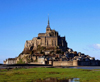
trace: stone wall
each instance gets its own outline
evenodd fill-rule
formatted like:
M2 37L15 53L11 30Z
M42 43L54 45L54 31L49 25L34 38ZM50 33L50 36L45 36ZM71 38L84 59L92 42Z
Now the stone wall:
M78 66L78 61L77 60L73 60L73 66Z
M73 61L53 61L53 66L73 66Z
M39 62L32 62L29 64L42 64Z
M96 60L94 61L78 61L78 65L81 66L100 66L100 61Z
M53 66L100 66L100 61L97 60L93 61L80 61L75 60L71 61L53 61Z

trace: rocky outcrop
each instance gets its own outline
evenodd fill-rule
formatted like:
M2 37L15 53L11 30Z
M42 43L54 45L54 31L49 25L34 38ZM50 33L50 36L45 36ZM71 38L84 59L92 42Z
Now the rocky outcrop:
M25 63L30 63L31 61L31 55L29 54L20 54L17 58L16 64L17 63L20 61L24 62Z

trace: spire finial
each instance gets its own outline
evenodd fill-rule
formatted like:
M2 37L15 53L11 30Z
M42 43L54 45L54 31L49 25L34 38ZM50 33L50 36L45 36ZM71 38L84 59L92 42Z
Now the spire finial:
M49 24L49 13L48 15L48 26Z

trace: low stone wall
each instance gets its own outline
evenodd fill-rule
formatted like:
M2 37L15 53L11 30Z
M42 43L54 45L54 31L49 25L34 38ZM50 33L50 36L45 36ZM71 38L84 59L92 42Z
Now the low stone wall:
M73 60L73 66L78 66L78 61L77 60Z
M53 61L53 66L100 66L100 61L96 60L92 61L94 60L90 61L80 61L75 60L71 61Z
M55 66L100 66L100 61L96 60L92 61L94 60L88 61L82 61L75 60L71 61L49 61L46 63L44 64ZM42 64L44 63L38 62L32 62L29 64Z
M43 63L37 62L32 62L29 64L41 64Z
M73 66L73 61L53 61L53 66Z
M81 66L100 66L100 61L96 60L94 61L78 61L78 65Z

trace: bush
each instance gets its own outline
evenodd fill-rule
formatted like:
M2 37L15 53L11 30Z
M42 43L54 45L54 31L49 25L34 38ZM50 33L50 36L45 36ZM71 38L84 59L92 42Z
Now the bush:
M31 59L27 58L27 63L30 63L31 61Z
M24 60L23 62L21 58L17 63L18 64L25 64Z

